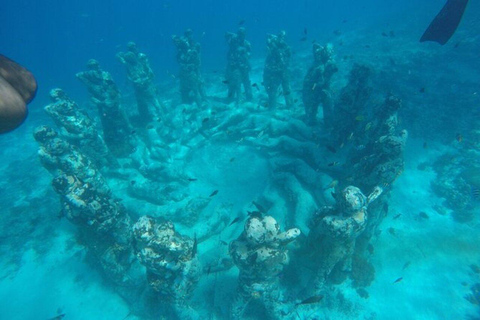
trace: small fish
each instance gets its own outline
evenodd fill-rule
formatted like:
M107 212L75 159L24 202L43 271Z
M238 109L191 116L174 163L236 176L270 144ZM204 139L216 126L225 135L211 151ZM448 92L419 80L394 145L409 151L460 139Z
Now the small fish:
M260 89L257 83L253 83L252 86L253 87L257 89L259 92L260 90Z
M314 91L317 85L317 83L314 83L311 90Z
M420 94L421 93L425 93L425 88L423 87L419 89Z
M366 148L366 146L362 144L357 146L354 148L354 149L358 151L360 151Z
M400 213L396 215L393 217L393 220L395 220L399 218L402 214Z
M220 243L223 245L227 246L228 244L228 243L222 240L220 240Z
M219 191L218 190L214 190L209 196L210 197L212 197L218 194Z
M385 214L386 215L387 215L389 210L389 206L388 203L384 203L383 208L382 208Z
M352 140L354 135L354 134L352 131L347 138L347 140Z
M149 130L154 128L155 127L151 124L150 124L146 126L146 129Z
M373 255L375 250L374 251L374 247L373 245L369 243L367 247L367 251L372 255Z
M428 145L427 142L424 142L423 144L423 148L426 149L428 149Z
M129 182L131 183L130 184L133 186L137 183L135 182L137 181L133 180Z
M402 270L402 271L408 268L411 263L412 262L408 261L403 265Z
M307 39L306 35L305 37L300 38L300 40L301 42L305 42Z
M372 126L372 122L368 122L365 127L365 131L369 131L370 130Z
M202 124L208 122L210 119L207 117L202 120Z
M308 33L308 31L306 27L304 29L304 35L307 35Z
M227 84L229 84L229 81L227 80L223 80L222 83Z
M331 189L331 188L335 188L338 184L339 181L338 180L334 180L332 181L331 181L329 185L324 188L324 190Z
M419 213L419 217L423 219L429 219L429 218L428 214L423 211L422 211Z
M474 200L479 200L480 198L480 189L478 188L472 187L472 195Z
M210 265L207 267L206 274L209 275L211 271L211 267L213 266Z
M267 213L267 210L262 206L256 202L254 201L252 201L252 203L257 209L259 211L262 213Z
M232 221L229 225L230 226L231 226L236 223L240 221L241 219L241 217L237 217L233 220Z
M389 36L386 32L382 32L382 36L384 37L388 37Z
M199 180L196 178L188 178L188 181L193 182Z
M61 314L57 316L47 319L49 320L59 320L64 318L66 314L64 313L62 314Z
M195 257L197 254L197 249L198 245L197 236L195 232L194 237L194 239L192 251L192 257Z
M325 297L322 295L317 295L310 297L296 304L295 306L310 304L318 303Z
M459 133L457 133L456 138L456 139L460 144L463 140L463 136Z
M393 283L394 284L401 282L403 279L403 277L400 277L396 279Z
M233 158L230 158L229 162L231 163L232 162L235 160L235 157L231 157Z
M340 163L336 161L335 161L330 163L327 165L330 167L332 167L336 166Z
M330 145L327 145L325 146L327 150L333 153L336 153L337 151L334 147Z
M239 21L238 24L240 26L244 25L246 21L247 20L243 19Z
M355 120L360 122L365 120L364 116L363 115L359 115L355 117Z
M131 133L132 135L136 134L136 130L132 130Z

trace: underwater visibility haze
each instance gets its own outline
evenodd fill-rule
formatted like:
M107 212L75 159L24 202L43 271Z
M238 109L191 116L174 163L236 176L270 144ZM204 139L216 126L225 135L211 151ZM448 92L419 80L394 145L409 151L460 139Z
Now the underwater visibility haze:
M125 319L369 319L480 319L480 2L459 0L396 1L390 0L263 1L239 0L98 1L18 0L3 3L0 12L0 177L0 319Z

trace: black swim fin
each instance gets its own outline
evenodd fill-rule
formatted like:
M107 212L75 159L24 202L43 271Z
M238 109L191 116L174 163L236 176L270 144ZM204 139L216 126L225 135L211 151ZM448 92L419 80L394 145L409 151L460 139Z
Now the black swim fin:
M468 0L448 0L442 9L434 19L421 37L420 42L429 41L434 41L442 45L448 42L448 41L452 36L457 28L460 22L468 2Z

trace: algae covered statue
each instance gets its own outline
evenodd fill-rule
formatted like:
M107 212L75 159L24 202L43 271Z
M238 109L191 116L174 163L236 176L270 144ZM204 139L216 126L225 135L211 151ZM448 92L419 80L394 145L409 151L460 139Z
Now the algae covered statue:
M286 245L297 238L301 233L298 228L293 228L281 233L279 224L273 217L269 216L262 217L260 213L253 215L246 221L243 233L239 237L230 244L229 252L236 266L240 269L239 280L237 295L231 310L231 315L233 319L243 319L250 302L254 301L263 305L268 315L275 319L279 319L288 312L283 303L283 295L280 286L278 276L289 262L289 256Z
M291 90L289 80L289 61L291 56L291 52L290 48L285 41L285 31L281 31L278 35L269 35L267 39L267 54L263 77L263 83L266 89L269 98L268 105L271 108L275 108L277 101L278 89L281 85L287 108L292 106L292 101Z
M249 73L251 69L250 61L251 45L245 38L246 36L246 29L242 27L238 29L237 33L227 32L225 36L228 46L226 77L225 83L228 85L228 100L233 101L240 102L241 94L241 86L243 85L247 101L253 100L250 77Z
M133 227L133 233L136 240L137 248L137 256L140 261L147 269L147 281L154 294L155 298L161 303L161 310L157 310L162 317L169 313L173 317L177 317L181 319L199 319L199 315L189 306L188 301L198 280L201 270L197 255L197 242L178 233L171 222L147 216L142 216Z
M317 43L313 43L313 54L314 60L312 65L309 69L304 79L302 93L303 100L307 122L310 124L315 124L319 104L323 106L323 112L324 124L327 126L331 126L333 107L333 103L332 94L330 90L330 84L332 76L338 71L338 69L333 58L333 48L331 44L327 44L325 47Z
M321 289L330 275L334 268L350 269L351 259L355 249L356 238L364 231L367 223L368 214L367 210L369 205L381 195L384 189L376 186L368 197L363 194L359 188L352 186L348 186L339 193L335 194L336 206L325 206L316 212L310 224L310 232L308 236L308 247L313 254L310 258L309 264L315 265L314 285L316 290Z
M193 33L191 29L187 29L184 33L184 36L173 35L172 38L177 50L176 58L180 68L179 73L181 99L183 103L190 103L195 102L200 107L203 103L206 97L203 80L201 74L201 47L199 43L193 40Z
M131 153L133 148L132 145L130 132L131 132L129 124L125 114L121 107L121 94L112 78L111 74L101 69L98 61L92 59L87 62L87 70L76 74L76 76L86 87L91 96L92 103L98 108L98 112L100 117L103 130L104 140L111 152L118 157L124 157Z
M151 120L153 114L160 109L160 103L157 97L157 93L154 81L154 74L150 66L150 63L146 54L139 52L137 46L134 42L129 42L127 45L127 52L120 52L116 55L119 60L126 68L128 78L133 85L137 102L137 107L141 122L147 122Z

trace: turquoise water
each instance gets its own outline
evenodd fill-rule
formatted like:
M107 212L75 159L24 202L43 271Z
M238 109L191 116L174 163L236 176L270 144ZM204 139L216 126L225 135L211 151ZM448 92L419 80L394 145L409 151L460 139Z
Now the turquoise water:
M480 252L479 248L480 160L479 3L469 3L459 27L446 46L417 40L445 2L351 1L179 1L142 2L110 2L19 1L2 5L0 12L2 53L30 69L40 85L25 122L14 131L1 135L0 188L0 319L462 319L480 318ZM243 50L232 58L225 32L237 32L244 27L250 46L247 93L239 81L240 92L230 100L226 98L241 77ZM283 64L274 59L266 40L277 39L283 29L289 50L287 72L290 89L271 89L268 84L282 77L272 71ZM179 53L171 35L182 37L188 27L201 48ZM89 58L97 60L104 73L97 77L98 87L75 74L87 71ZM149 62L122 63L117 54L127 52L131 40ZM46 125L57 132L57 140L39 138L39 126ZM329 62L315 65L312 48L329 53ZM308 115L309 98L318 102L318 113ZM61 88L68 97L51 98L53 88ZM307 82L313 64L320 77ZM330 78L326 74L327 65L336 67ZM148 71L127 67L150 66ZM181 88L187 88L187 97L181 96Z

